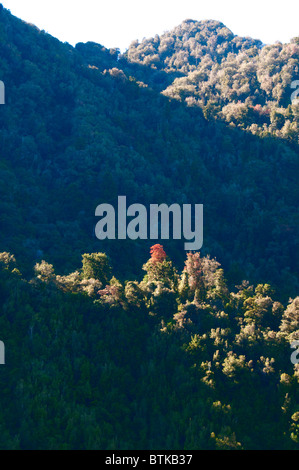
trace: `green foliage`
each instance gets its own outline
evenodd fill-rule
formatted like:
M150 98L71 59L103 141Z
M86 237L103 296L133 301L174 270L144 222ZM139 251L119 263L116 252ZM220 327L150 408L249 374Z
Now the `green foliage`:
M160 282L163 284L172 288L175 288L177 285L178 278L176 270L173 265L171 261L166 259L160 262L154 262L150 258L147 263L144 264L143 269L147 273L144 279L146 283L147 282Z
M94 278L82 279L78 270L66 276L56 275L51 265L43 261L35 267L35 277L28 281L16 272L14 255L0 252L0 297L0 332L6 347L6 365L1 367L0 386L0 407L1 449L180 449L184 450L199 449L298 449L298 392L299 366L290 362L290 342L298 329L296 325L297 297L285 307L270 297L272 286L259 284L255 289L245 282L233 292L222 288L214 295L217 273L223 273L219 263L197 253L189 254L186 263L187 270L197 274L200 261L201 285L205 283L205 301L194 295L195 277L191 282L193 301L186 300L185 290L170 288L166 278L166 271L173 275L174 269L169 259L165 268L165 260L159 262L164 278L159 280L128 281L124 285L113 275L105 288L100 288L100 282ZM103 253L84 255L88 268L94 265L104 267L99 261L107 260ZM185 270L176 274L180 283L187 276Z
M90 278L98 280L104 285L108 284L111 274L111 268L109 260L105 253L94 253L90 254L82 254L82 273L83 279L90 279Z

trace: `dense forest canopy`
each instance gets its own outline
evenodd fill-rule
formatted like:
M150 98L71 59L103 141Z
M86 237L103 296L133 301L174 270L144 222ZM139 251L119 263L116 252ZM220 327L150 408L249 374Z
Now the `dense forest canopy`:
M245 281L232 292L228 289L222 268L217 260L188 252L182 272L178 271L160 244L152 246L150 259L143 265L144 276L141 282L129 281L122 283L113 275L108 257L103 253L83 254L81 267L66 276L57 275L52 265L44 261L35 265L33 279L25 280L19 270L14 256L5 252L0 254L0 286L1 290L0 331L6 341L7 365L0 370L1 401L0 406L0 448L5 449L220 449L299 449L299 419L298 396L299 364L291 361L291 344L299 339L299 296L285 305L273 299L273 292L269 284L251 285Z
M265 45L258 40L236 36L221 22L188 20L160 36L132 42L125 53L91 42L72 46L11 15L7 9L0 8L0 79L5 83L5 103L0 109L0 339L5 342L6 365L0 369L0 448L33 449L297 449L299 440L298 365L291 362L291 342L299 340L299 258L298 241L299 107L291 85L299 79L299 37L286 44ZM186 253L182 240L163 240L163 246L150 240L98 240L95 234L95 208L103 202L116 206L119 195L126 195L128 204L204 204L203 246L200 252Z

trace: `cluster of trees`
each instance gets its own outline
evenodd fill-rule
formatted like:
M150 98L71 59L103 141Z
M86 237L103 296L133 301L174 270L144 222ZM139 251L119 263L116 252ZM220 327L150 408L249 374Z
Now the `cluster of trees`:
M66 276L57 275L52 265L44 261L36 264L33 278L26 280L18 269L14 255L5 252L0 254L0 332L6 347L6 366L1 366L0 383L0 449L186 449L299 449L299 419L298 396L299 365L291 362L291 343L299 338L299 298L290 299L287 306L278 301L270 286L260 284L255 287L244 281L232 291L228 289L220 263L197 252L188 253L183 270L179 272L159 244L151 248L151 258L143 266L144 274L143 280L121 282L114 277L109 258L103 253L82 254L82 268Z
M160 72L180 73L171 83L162 80L159 85L164 95L185 102L187 106L199 106L207 118L220 119L232 126L236 126L261 136L269 135L289 140L298 144L299 103L291 99L293 90L290 85L299 78L299 38L294 38L290 43L284 44L277 42L272 45L263 45L261 41L236 36L220 22L208 20L199 22L187 19L179 26L159 37L144 40L140 43L134 40L125 55L130 62L150 66ZM150 84L155 87L155 77Z

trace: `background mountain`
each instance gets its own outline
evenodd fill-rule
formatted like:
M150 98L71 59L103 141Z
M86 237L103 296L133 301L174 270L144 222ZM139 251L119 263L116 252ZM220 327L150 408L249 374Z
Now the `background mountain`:
M220 22L187 20L170 32L131 44L125 54L91 42L70 47L0 8L0 78L5 83L6 103L0 110L0 339L5 343L6 363L0 370L0 449L299 449L298 364L292 364L290 343L299 339L298 267L299 263L298 236L298 127L299 105L291 101L291 83L298 79L299 40L295 38L290 44L265 45L254 39L237 37ZM204 204L204 243L201 252L186 255L182 241L166 241L153 247L148 261L152 240L99 241L94 234L96 206L102 202L117 206L117 195L126 195L128 203Z

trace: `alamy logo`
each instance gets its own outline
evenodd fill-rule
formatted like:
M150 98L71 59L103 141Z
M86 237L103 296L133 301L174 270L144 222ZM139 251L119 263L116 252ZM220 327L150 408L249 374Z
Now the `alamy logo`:
M299 95L299 80L295 80L293 81L292 81L291 85L290 85L292 89L296 89L295 90L291 95L291 101L293 105L295 104L299 104L299 98L296 97Z
M292 364L299 364L299 340L296 340L292 342L290 346L292 349L296 349L291 355L290 359L291 359Z
M0 104L5 104L5 86L3 81L0 81Z
M170 214L172 214L172 238L178 240L183 237L190 242L184 244L185 250L198 250L202 247L203 241L203 204L195 204L194 209L194 214L192 217L192 206L189 204L183 204L182 210L179 204L173 204L169 206L165 204L150 204L149 215L145 206L137 203L126 207L126 196L118 196L117 235L116 233L116 214L113 206L109 204L101 204L96 207L95 215L102 218L96 225L95 230L96 237L100 240L108 239L113 240L130 238L131 240L142 239L170 239ZM127 225L127 217L135 217L130 221ZM194 230L191 229L193 224Z
M5 363L5 346L3 342L4 341L0 341L0 365L4 365Z

